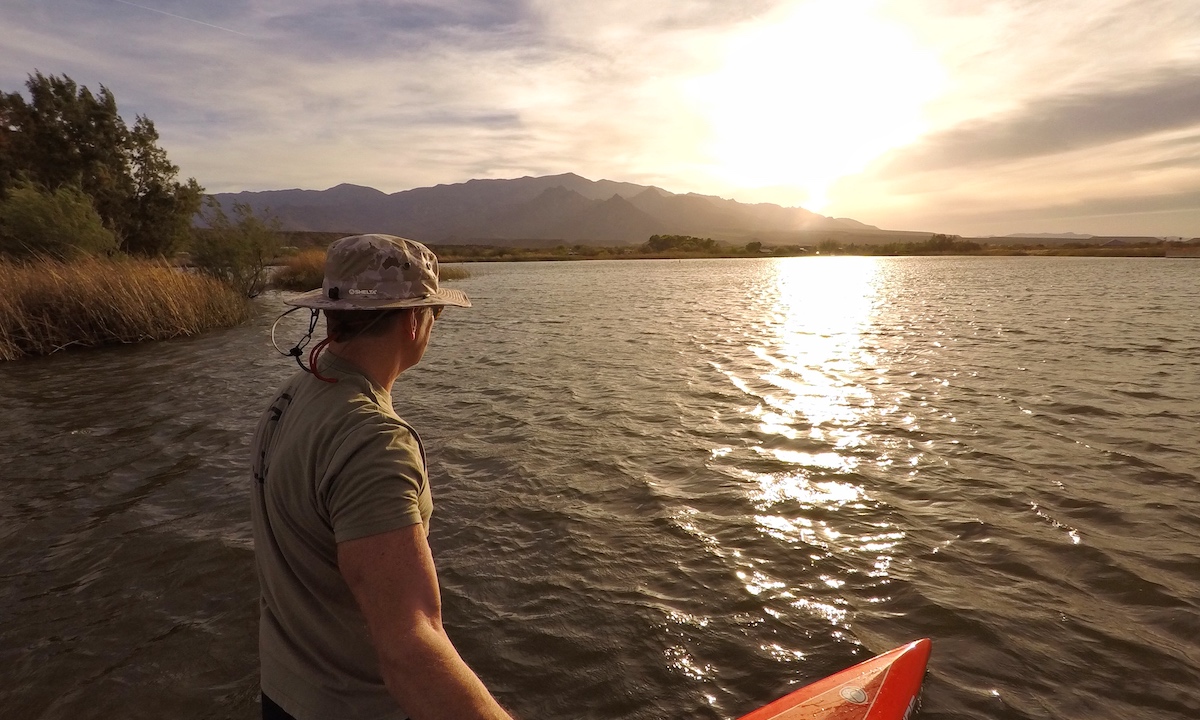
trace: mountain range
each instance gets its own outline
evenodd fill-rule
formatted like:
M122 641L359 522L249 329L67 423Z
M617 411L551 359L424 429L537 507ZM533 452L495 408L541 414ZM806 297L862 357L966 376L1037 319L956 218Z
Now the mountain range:
M351 233L381 232L437 244L544 244L554 242L608 245L639 245L655 234L694 235L732 242L760 239L785 240L790 236L816 231L839 231L843 233L877 233L879 229L853 220L829 218L800 208L766 204L749 204L707 195L672 193L657 187L605 180L594 181L569 172L561 175L484 180L419 188L388 194L369 187L344 184L320 191L301 189L214 194L227 212L235 202L249 205L259 215L275 216L284 230Z

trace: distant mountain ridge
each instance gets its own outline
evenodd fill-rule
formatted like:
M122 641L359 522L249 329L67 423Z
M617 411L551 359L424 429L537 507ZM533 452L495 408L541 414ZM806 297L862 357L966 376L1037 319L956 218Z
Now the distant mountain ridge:
M301 189L214 194L227 210L235 202L248 204L256 213L274 215L285 230L356 233L383 232L431 243L452 244L528 241L557 241L586 244L641 244L654 234L686 234L719 239L744 238L759 233L781 233L818 230L869 232L879 229L850 219L833 219L799 208L787 208L772 204L749 204L707 195L672 193L657 187L605 180L593 181L572 173L559 175L497 180L471 180L463 183L417 188L390 194L368 187L346 184L319 191Z

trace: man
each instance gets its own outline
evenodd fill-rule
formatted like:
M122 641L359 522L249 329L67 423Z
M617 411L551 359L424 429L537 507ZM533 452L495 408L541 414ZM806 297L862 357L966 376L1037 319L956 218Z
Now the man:
M260 421L253 440L252 520L261 593L259 630L263 717L302 720L411 719L511 720L456 652L441 624L439 585L426 537L432 507L423 448L416 431L392 410L391 388L398 375L422 360L435 320L445 306L471 307L463 292L438 288L437 258L421 243L386 235L361 235L339 239L328 250L323 287L289 301L296 306L325 311L328 336L312 350L308 371L296 374L279 390Z

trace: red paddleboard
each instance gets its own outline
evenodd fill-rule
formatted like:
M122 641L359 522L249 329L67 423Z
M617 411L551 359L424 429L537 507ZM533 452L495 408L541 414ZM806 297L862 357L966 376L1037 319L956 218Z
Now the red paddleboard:
M883 654L809 685L744 716L739 720L907 720L915 709L931 648L930 639L921 639Z

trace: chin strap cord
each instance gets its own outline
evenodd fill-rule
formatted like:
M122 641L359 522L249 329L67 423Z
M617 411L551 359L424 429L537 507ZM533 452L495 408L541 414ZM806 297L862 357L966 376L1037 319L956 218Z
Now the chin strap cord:
M336 383L338 379L322 376L317 368L319 356L322 351L333 338L327 337L314 346L310 354L308 371L317 379L329 383Z
M319 380L330 383L336 383L336 379L324 377L316 369L320 353L333 338L327 338L319 342L310 352L308 367L302 361L304 349L311 340L319 318L319 309L310 309L311 313L307 331L293 347L287 351L280 349L276 341L275 335L276 327L284 317L303 308L295 307L279 315L273 324L271 330L271 342L275 349L282 355L294 358L301 369L311 374Z

